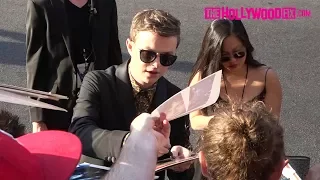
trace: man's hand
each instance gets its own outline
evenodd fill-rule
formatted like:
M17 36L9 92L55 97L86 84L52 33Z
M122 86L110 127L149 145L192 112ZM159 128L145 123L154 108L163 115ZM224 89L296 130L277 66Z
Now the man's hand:
M130 129L130 134L127 139L121 151L120 156L105 179L105 180L124 179L147 180L154 179L155 172L157 161L157 156L162 156L162 154L168 154L170 146L169 140L170 132L170 125L163 114L161 117L155 118L149 114L143 113L134 119L131 124Z
M170 124L166 119L166 115L163 113L161 113L159 118L154 118L152 119L156 122L155 123L153 127L154 132L155 130L155 134L158 138L160 132L161 136L164 136L166 140L168 145L165 147L169 148L164 150L166 151L159 151L158 156L158 157L162 157L161 156L168 153L169 151L170 146L171 148L170 141L170 133L171 131Z
M169 138L170 134L170 126L169 122L164 118L166 118L164 114L161 114L160 118L152 118L150 114L144 113L142 113L142 114L135 118L133 122L131 124L131 134L136 133L145 134L146 136L151 134L156 140L156 142L158 153L158 157L168 153L169 152L169 148L171 147Z
M174 148L173 146L171 150L173 157L173 158L178 159L186 158L191 156L192 152L187 149L181 146L174 146ZM172 167L169 169L171 169L177 172L182 172L190 168L191 164L193 164L193 161L191 161L189 162L183 163Z
M32 122L33 130L32 132L34 133L42 131L48 130L46 124L43 122Z

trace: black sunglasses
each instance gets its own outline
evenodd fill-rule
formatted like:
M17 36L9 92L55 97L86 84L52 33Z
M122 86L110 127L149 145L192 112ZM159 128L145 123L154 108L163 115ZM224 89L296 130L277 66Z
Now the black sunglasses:
M235 53L231 56L236 59L240 59L244 57L246 54L246 52L244 51L240 51ZM221 60L222 63L227 62L231 60L231 57L222 57Z
M170 66L176 61L177 57L177 56L169 54L164 54L157 53L153 51L149 50L140 50L140 58L142 62L146 63L150 63L154 61L157 57L158 54L160 55L160 64L163 66Z

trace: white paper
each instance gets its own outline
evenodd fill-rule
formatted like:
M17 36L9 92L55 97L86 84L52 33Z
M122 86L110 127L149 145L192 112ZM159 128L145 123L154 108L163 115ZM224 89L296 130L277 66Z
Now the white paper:
M296 172L289 163L284 167L284 168L282 172L282 175L285 177L290 179L291 180L301 180L301 179Z
M186 115L192 112L209 106L215 103L219 97L221 80L222 74L221 70L201 80L197 83L191 86L184 89L170 98L153 111L151 114L154 117L159 117L161 113L165 113L168 121L176 119Z
M16 104L29 106L36 107L61 111L63 111L67 112L68 111L64 109L53 105L38 101L21 95L6 91L2 90L0 90L0 102L4 102Z
M44 99L49 99L58 101L60 99L69 99L67 98L69 97L56 94L52 94L51 92L46 92L32 89L21 87L10 85L4 84L0 84L0 90L3 90L18 94L26 96L34 97Z

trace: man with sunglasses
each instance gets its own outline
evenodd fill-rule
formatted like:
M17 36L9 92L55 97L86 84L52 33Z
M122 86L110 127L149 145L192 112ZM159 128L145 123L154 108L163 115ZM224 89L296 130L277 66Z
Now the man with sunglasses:
M130 32L130 38L126 41L127 49L132 58L120 65L116 65L104 70L90 72L85 76L75 108L72 122L69 131L75 134L81 139L83 146L83 161L90 162L87 157L103 160L103 165L110 166L116 161L119 156L121 150L130 134L130 124L135 117L144 112L150 113L166 100L180 91L178 87L168 81L163 75L167 72L169 67L176 61L177 57L175 54L180 40L180 21L168 13L161 10L150 9L139 12L133 19ZM170 140L170 144L174 147L169 154L170 145L164 150L158 153L159 160L169 158L171 153L175 157L184 157L189 155L186 148L190 148L189 132L189 116L185 116L170 122L171 129ZM193 173L193 168L188 164L183 164L166 171L170 180L181 179L185 180L192 179ZM162 180L165 176L165 172L161 172L156 174Z

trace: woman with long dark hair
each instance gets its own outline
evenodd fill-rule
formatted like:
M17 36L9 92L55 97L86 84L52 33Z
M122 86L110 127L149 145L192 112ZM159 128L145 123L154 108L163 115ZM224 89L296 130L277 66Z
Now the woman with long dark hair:
M252 54L254 50L244 26L240 20L217 19L213 21L208 28L203 39L202 46L195 64L193 70L189 83L189 85L192 85L209 75L217 71L222 70L223 76L221 83L220 95L217 103L222 103L237 102L244 103L254 101L263 101L269 110L277 116L280 116L282 97L282 89L277 75L271 68L261 63L254 59ZM214 105L208 107L190 114L191 125L193 129L200 130L207 126L208 122L214 114Z

